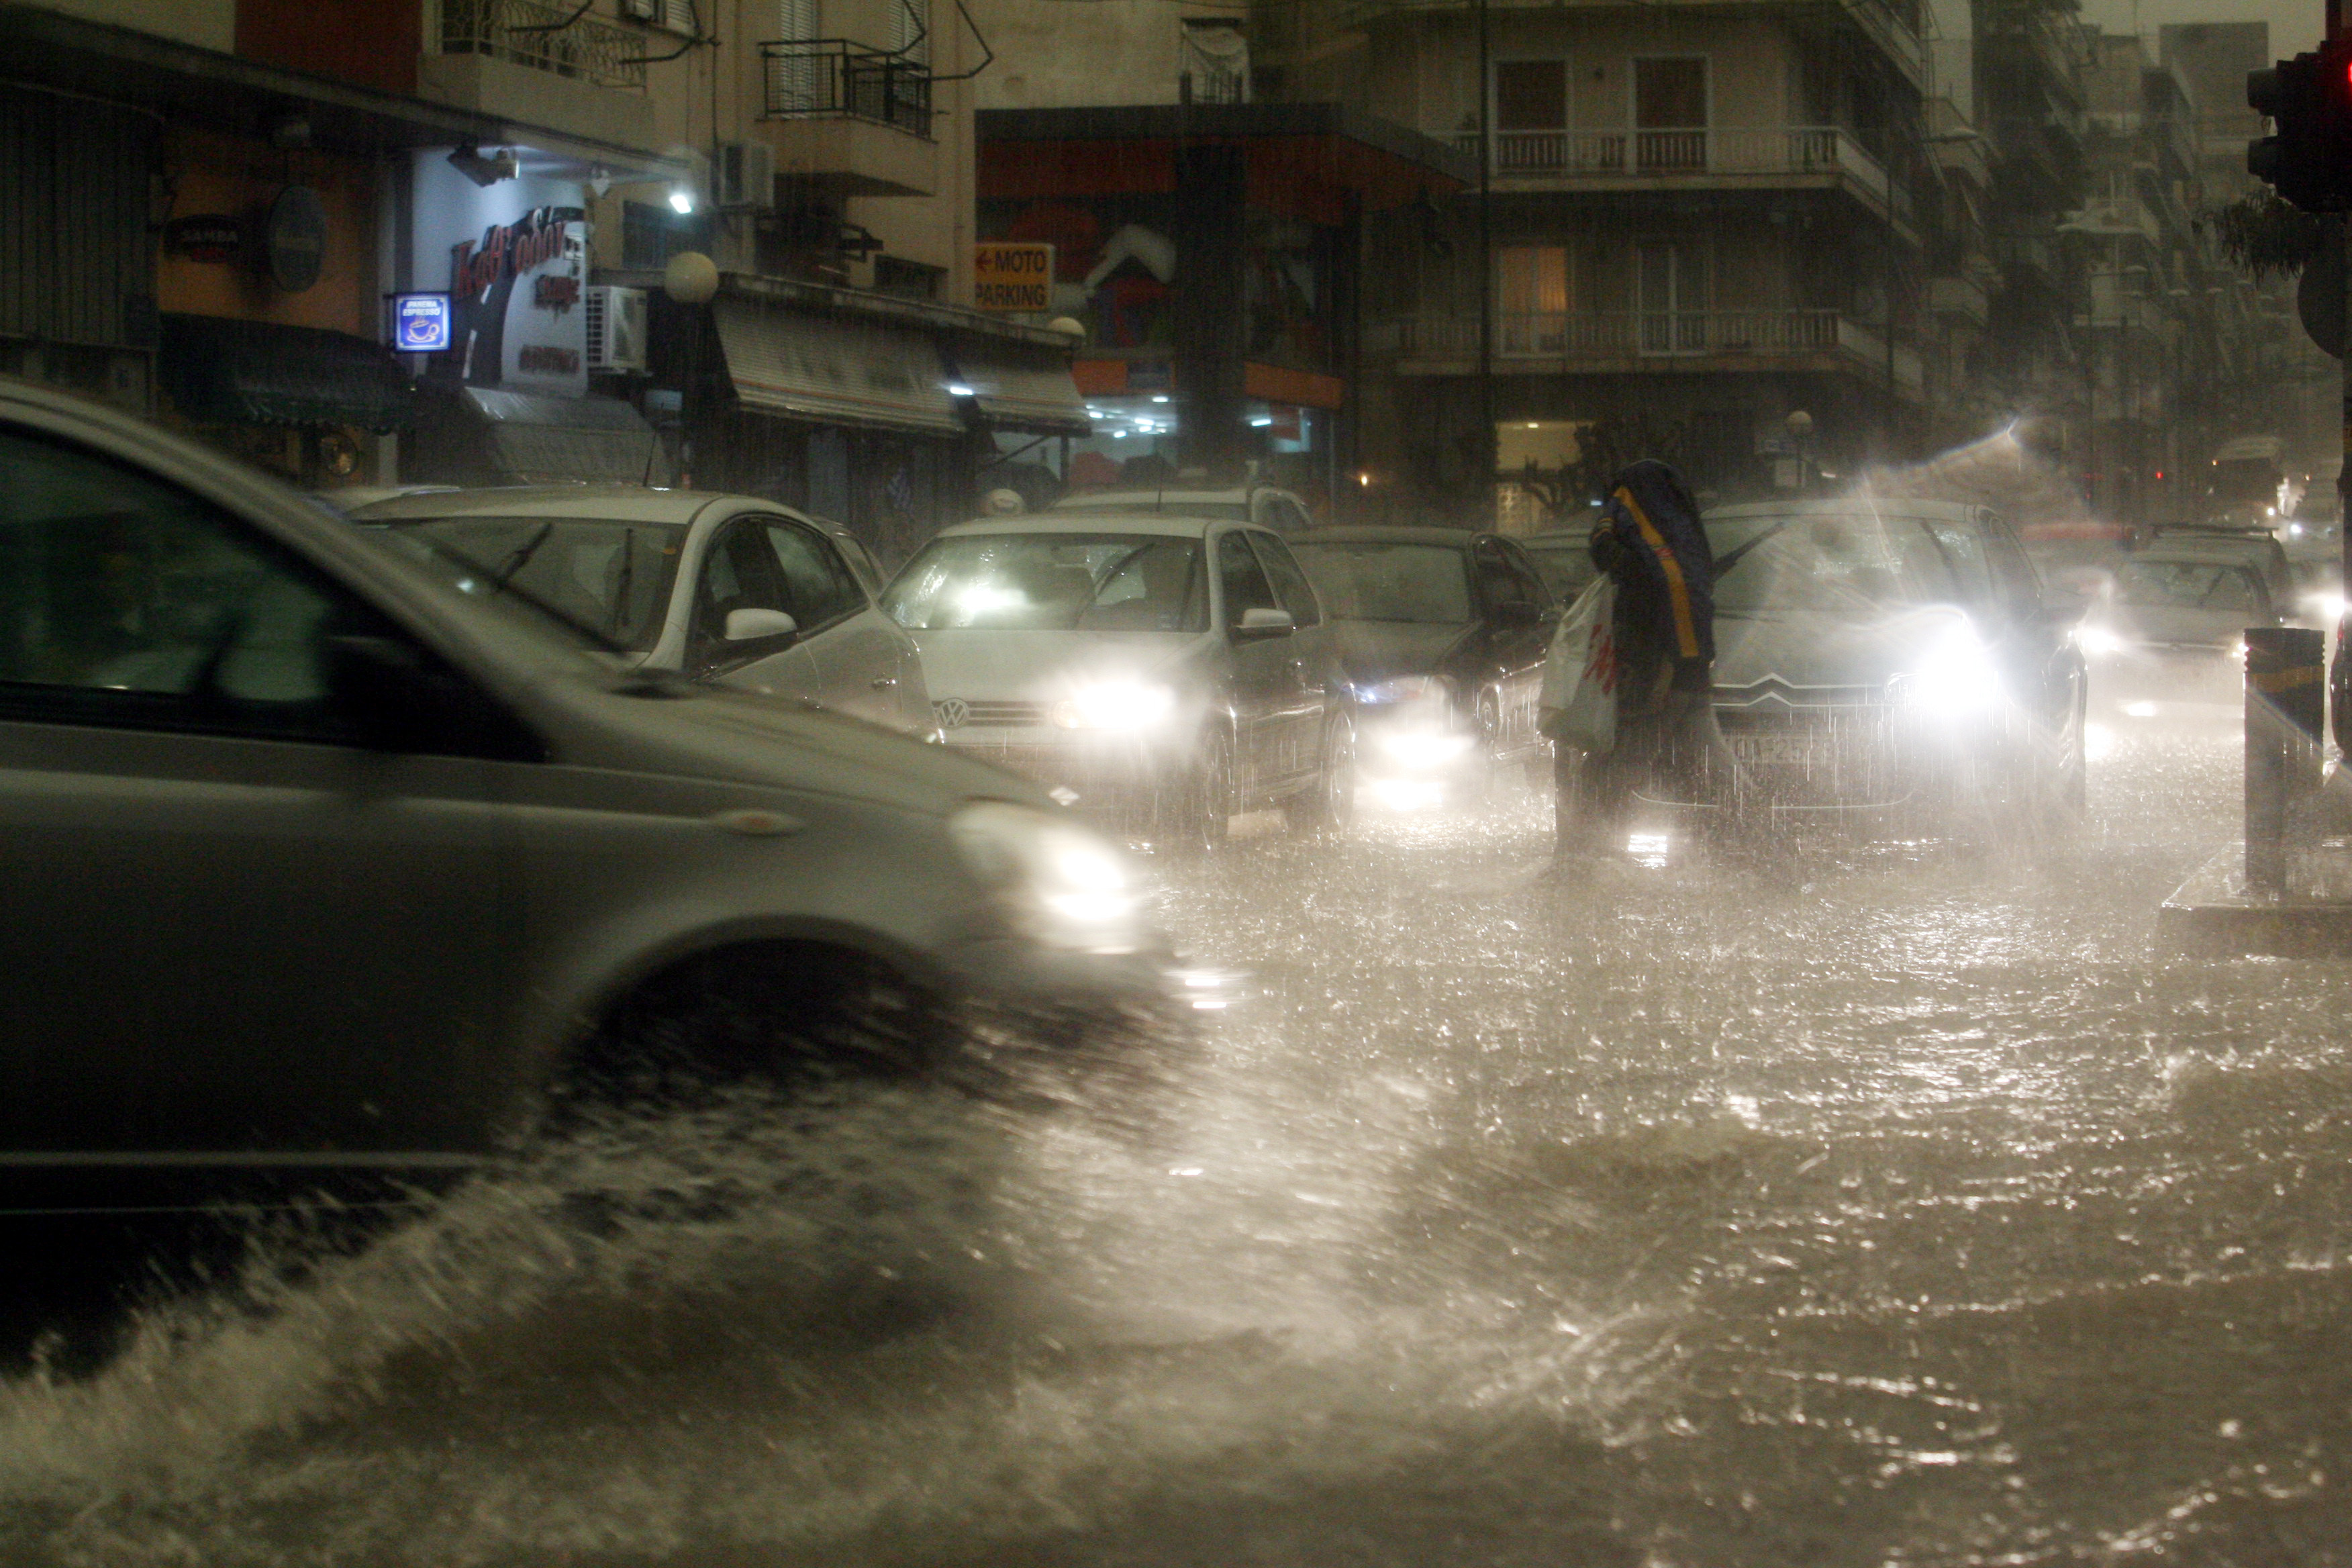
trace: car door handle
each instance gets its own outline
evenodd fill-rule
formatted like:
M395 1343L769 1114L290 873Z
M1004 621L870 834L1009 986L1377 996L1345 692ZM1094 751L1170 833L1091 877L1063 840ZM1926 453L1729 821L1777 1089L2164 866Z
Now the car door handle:
M873 679L870 683L871 688L877 689L895 688L898 683L897 677L884 677Z

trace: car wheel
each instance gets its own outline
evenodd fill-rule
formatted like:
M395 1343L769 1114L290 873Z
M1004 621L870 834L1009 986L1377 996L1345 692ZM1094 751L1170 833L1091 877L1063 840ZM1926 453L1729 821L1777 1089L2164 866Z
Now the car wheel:
M558 1131L616 1113L707 1108L750 1094L761 1098L820 1096L857 1081L913 1077L929 1069L940 1056L944 1016L933 998L873 958L820 943L760 941L730 946L685 959L638 985L610 1011L551 1085L546 1127Z
M1231 818L1237 807L1232 738L1221 725L1205 729L1189 764L1185 765L1174 788L1161 792L1163 820L1159 837L1173 849L1207 852L1223 847L1229 839Z
M1326 728L1321 766L1314 784L1284 801L1286 818L1294 832L1344 828L1353 820L1356 792L1355 728L1352 720L1344 714L1336 716Z
M1464 794L1466 802L1475 806L1491 803L1500 768L1496 756L1500 744L1500 706L1498 694L1490 689L1480 691L1475 701L1473 717L1474 749L1465 764Z

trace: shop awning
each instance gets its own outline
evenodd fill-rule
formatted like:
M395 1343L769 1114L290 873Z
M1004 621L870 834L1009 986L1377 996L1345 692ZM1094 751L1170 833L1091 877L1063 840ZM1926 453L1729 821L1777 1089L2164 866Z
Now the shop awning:
M656 434L631 405L607 397L571 398L468 387L464 394L468 411L482 420L488 435L492 466L507 479L520 483L597 482L642 484L665 482L667 475Z
M712 305L730 377L743 406L757 411L824 422L854 424L941 436L959 436L964 431L945 385L947 375L932 340L916 331L824 316L744 299L722 297Z
M1047 435L1086 436L1092 430L1084 400L1075 382L1068 354L1052 350L991 343L985 346L954 351L958 384L970 386L980 423L990 428Z
M184 416L200 423L349 426L384 433L412 425L416 415L415 385L390 352L368 340L328 330L191 314L165 313L162 316L158 381Z

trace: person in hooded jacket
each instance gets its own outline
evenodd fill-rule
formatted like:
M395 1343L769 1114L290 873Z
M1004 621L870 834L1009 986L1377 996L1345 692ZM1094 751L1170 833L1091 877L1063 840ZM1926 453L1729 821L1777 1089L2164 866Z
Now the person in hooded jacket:
M1622 853L1633 794L1646 784L1662 784L1677 799L1719 803L1728 793L1734 764L1713 712L1713 559L1697 505L1679 474L1662 460L1642 459L1619 471L1591 537L1591 554L1616 588L1612 627L1617 669L1616 739L1611 752L1590 757L1565 744L1556 747L1559 855Z

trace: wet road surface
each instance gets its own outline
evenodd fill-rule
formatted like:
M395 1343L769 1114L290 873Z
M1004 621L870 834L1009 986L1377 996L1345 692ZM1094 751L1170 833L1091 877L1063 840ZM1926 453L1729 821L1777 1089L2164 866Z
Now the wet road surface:
M2102 703L2090 822L2069 842L1819 845L1738 863L1619 867L1544 879L1549 822L1532 799L1479 816L1371 817L1338 841L1254 838L1213 863L1159 867L1181 945L1227 981L1197 1048L1080 1112L986 1111L903 1090L754 1139L671 1122L541 1154L355 1256L153 1311L105 1371L0 1381L0 1560L12 1563L1601 1564L2327 1563L2352 1560L2352 964L2169 959L2150 940L2158 901L2235 828L2239 757L2227 681L2134 711ZM584 1214L582 1193L661 1196Z

